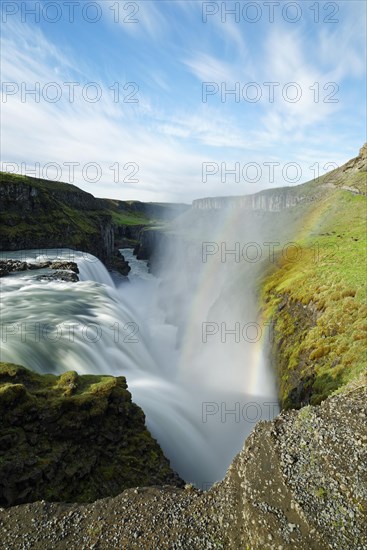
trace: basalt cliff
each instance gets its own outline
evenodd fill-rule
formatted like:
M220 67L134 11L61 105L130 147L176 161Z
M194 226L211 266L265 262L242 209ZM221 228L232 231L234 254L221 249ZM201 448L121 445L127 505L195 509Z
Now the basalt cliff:
M366 173L367 169L367 142L360 150L358 156L352 159L342 166L310 182L296 186L268 189L251 195L227 197L210 197L198 199L193 201L192 206L195 209L209 209L238 208L243 210L277 212L301 204L313 203L318 200L324 195L326 189L343 189L358 194L367 195Z

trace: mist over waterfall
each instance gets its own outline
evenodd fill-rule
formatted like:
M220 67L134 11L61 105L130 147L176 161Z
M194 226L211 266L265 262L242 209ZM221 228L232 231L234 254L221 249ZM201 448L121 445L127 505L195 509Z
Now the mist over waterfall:
M170 236L156 256L154 274L149 273L146 263L135 259L130 248L122 251L132 267L128 282L116 284L100 261L89 254L70 250L22 251L2 254L8 258L33 260L62 259L76 261L80 271L80 280L77 284L44 280L32 272L20 272L3 279L2 297L3 312L2 360L20 364L38 372L59 374L67 370L74 370L81 374L107 374L126 377L133 399L145 412L148 427L180 476L204 489L223 477L232 459L257 421L272 418L278 411L274 378L267 360L267 333L259 317L256 292L256 283L262 262L239 261L235 254L221 255L222 241L227 244L227 250L236 250L235 243L246 238L247 243L261 234L259 226L241 218L233 225L233 212L211 213L206 217L190 211L172 226Z

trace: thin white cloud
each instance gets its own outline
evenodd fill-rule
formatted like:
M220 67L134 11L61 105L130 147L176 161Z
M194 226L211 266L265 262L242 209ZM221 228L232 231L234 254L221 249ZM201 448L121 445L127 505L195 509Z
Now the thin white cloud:
M232 64L224 62L211 55L204 53L199 53L192 57L182 61L190 70L194 76L203 82L214 82L218 83L225 82L236 81L236 74Z
M169 27L163 10L159 7L159 3L143 0L134 0L134 2L127 2L124 0L98 0L105 17L113 24L118 24L123 31L133 36L140 37L144 37L148 36L156 41L162 40Z
M40 163L41 169L48 163L57 163L63 170L61 179L69 182L69 170L64 163L77 162L74 183L98 196L110 196L122 199L138 198L142 200L184 200L193 195L201 183L201 165L206 158L197 153L191 146L171 138L175 132L169 130L170 119L160 128L148 101L142 105L142 117L136 116L140 109L140 103L131 112L125 104L112 103L110 91L101 86L103 92L102 99L97 103L84 102L77 93L73 104L63 100L55 104L42 100L37 104L32 96L22 101L20 94L9 97L2 106L3 116L2 134L4 138L2 151L4 162L24 163L30 176L36 163ZM9 82L23 80L30 89L35 82L47 82L47 74L62 87L69 74L70 64L46 39L41 33L33 33L33 29L22 24L23 39L28 41L28 49L17 55L17 37L6 36L7 55L13 58L13 63L7 62L4 68L4 79ZM129 170L123 168L128 163L134 163L139 166L138 183L114 183L112 167L117 162L120 168L122 180L127 178ZM102 170L102 180L95 184L83 178L82 168L91 162L99 164ZM41 47L49 53L30 63L30 53ZM58 78L51 72L56 60L58 61ZM89 80L96 81L95 74ZM50 172L42 174L50 177Z
M302 25L291 31L275 24L256 51L250 50L239 28L232 24L220 26L217 22L213 27L234 53L233 59L218 57L210 46L205 52L194 48L195 40L180 51L184 66L201 82L227 82L229 87L236 82L259 81L298 82L304 92L301 101L291 104L278 94L273 104L263 99L257 104L223 104L219 101L203 105L198 97L196 104L189 95L185 101L165 105L158 93L154 96L143 90L139 95L139 104L113 103L110 90L101 83L102 97L96 105L79 99L72 104L66 101L56 103L21 101L19 95L9 98L2 106L3 161L26 162L30 168L35 162L48 163L78 162L81 166L95 161L102 166L103 177L99 183L84 182L81 170L77 170L75 183L98 196L109 196L122 199L187 201L204 195L238 194L255 191L270 184L264 178L255 185L223 185L218 174L204 185L201 176L202 162L260 162L274 160L289 162L290 147L298 148L300 161L305 167L314 151L323 160L330 160L330 153L337 159L343 158L344 145L335 140L336 115L342 117L342 104L315 103L309 87L319 80L321 86L326 82L363 74L364 46L360 45L363 32L360 22L354 36L348 22L337 31L321 29L311 43ZM60 50L35 27L23 24L3 32L3 80L32 84L53 81L62 83L78 79L81 84L90 81L99 81L100 75L85 61L77 59L66 49ZM147 2L141 26L133 25L129 32L145 33L160 44L169 28L167 17L159 4ZM157 90L170 94L175 87L174 79L163 67L157 71L145 67L142 77L155 83ZM122 167L131 162L139 165L138 183L114 183L111 166L117 163ZM190 13L189 7L178 5L177 9L184 15ZM338 56L338 39L344 54ZM281 185L285 182L279 179L274 184ZM191 83L186 79L188 94ZM344 118L343 129L349 126ZM213 44L219 44L214 35ZM328 46L334 51L328 55ZM177 70L183 67L177 62Z

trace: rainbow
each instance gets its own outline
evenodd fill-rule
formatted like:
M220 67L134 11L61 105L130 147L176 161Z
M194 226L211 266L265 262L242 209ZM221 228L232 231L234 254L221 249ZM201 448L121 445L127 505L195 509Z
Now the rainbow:
M227 208L222 214L220 221L217 226L211 242L216 243L219 249L215 256L208 256L207 261L200 264L199 271L190 301L189 311L184 334L182 340L182 345L179 363L179 373L184 378L189 372L191 377L200 376L200 373L191 366L197 364L199 354L203 352L201 359L204 363L210 360L210 354L208 349L211 344L209 339L206 345L202 341L202 323L215 320L208 318L204 318L210 307L214 303L220 292L220 287L218 275L218 264L220 260L220 247L222 242L228 242L228 235L243 222L244 210L237 208ZM234 342L235 351L232 346L221 346L223 351L228 357L222 361L222 370L232 360L240 364L243 360L243 373L238 375L239 379L235 383L235 391L258 396L263 394L274 396L275 386L272 374L267 371L267 362L265 358L268 339L268 332L264 326L265 330L261 329L261 336L257 341L247 345L245 351L242 345ZM204 369L207 374L209 365L199 365ZM218 333L215 338L220 347L220 337ZM266 378L271 379L272 383L267 383ZM217 345L213 353L219 349ZM199 242L202 249L203 243ZM214 362L216 357L211 357ZM241 372L239 367L236 372ZM250 365L246 369L246 363Z

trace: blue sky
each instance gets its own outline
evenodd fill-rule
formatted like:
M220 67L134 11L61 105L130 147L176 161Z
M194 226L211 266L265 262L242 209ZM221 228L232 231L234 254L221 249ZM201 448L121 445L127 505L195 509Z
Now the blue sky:
M166 0L74 2L72 22L70 2L12 2L4 0L2 7L2 168L30 174L35 168L43 176L72 182L96 196L153 201L189 201L204 196L247 194L268 187L298 183L312 179L317 168L322 175L326 163L341 164L355 155L366 139L365 106L366 82L366 3L361 1L318 2L318 18L314 2L274 2L274 19L271 23L267 2L213 2ZM209 89L216 92L203 99L203 83L211 83ZM34 88L39 83L39 101L25 91ZM240 96L223 94L236 86ZM224 174L226 169L236 169L239 176ZM274 101L270 101L270 84L274 82ZM237 7L240 11L235 15L225 12ZM74 85L74 102L70 94L71 81ZM29 13L28 9L36 9L37 18ZM97 92L102 97L94 102ZM52 101L60 91L60 99Z

